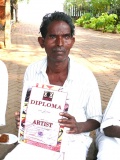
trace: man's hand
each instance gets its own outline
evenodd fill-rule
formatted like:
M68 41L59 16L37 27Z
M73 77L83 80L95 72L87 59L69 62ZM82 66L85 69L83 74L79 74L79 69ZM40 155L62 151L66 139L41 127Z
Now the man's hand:
M67 130L67 133L72 134L78 134L79 132L78 127L77 123L78 124L76 121L75 117L74 117L67 113L61 112L60 114L63 118L58 120L59 124L62 126L69 128L69 130Z
M61 126L69 128L70 129L66 132L69 134L79 134L85 132L89 132L94 130L100 127L100 123L97 121L93 119L88 119L87 121L83 122L77 122L75 118L76 117L74 117L71 115L67 113L61 112L60 115L64 118L59 119L58 121Z
M15 118L16 124L16 128L19 129L20 123L20 112L15 112Z

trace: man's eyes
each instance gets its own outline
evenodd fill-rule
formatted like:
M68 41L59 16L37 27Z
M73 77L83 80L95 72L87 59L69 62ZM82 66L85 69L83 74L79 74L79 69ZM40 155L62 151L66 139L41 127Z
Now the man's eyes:
M71 38L71 35L65 34L67 35L63 35L62 38L66 39L66 40ZM55 35L49 35L49 38L52 39L56 39L58 37Z
M55 39L57 37L54 35L49 35L50 40L51 39Z
M63 37L66 39L70 39L71 37L71 35L64 35Z

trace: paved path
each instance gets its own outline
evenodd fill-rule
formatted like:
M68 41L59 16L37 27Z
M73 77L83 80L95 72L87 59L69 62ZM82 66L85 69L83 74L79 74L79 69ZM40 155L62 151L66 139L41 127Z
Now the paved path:
M98 82L100 89L102 101L102 106L104 110L108 102L113 90L118 82L120 75L120 34L115 34L103 33L95 31L85 29L77 27L76 30L76 42L71 51L70 56L77 61L82 64L86 66L92 70ZM14 115L15 111L20 109L20 104L22 87L23 75L27 66L31 63L40 59L45 56L44 50L40 48L40 47L37 41L37 37L39 36L39 26L35 26L28 24L18 23L13 25L12 30L12 45L10 50L0 49L0 59L6 63L8 69L9 75L9 88L8 105L6 117L7 122L6 126L0 127L0 133L6 132L16 134L17 136L17 131L15 126ZM13 145L0 145L0 160L2 160L2 155L6 153ZM90 157L89 160L93 160Z

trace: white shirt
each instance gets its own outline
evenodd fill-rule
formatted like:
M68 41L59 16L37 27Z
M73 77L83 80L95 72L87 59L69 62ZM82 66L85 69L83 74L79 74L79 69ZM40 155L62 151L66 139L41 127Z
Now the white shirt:
M8 73L7 69L5 65L1 60L0 62L0 126L5 125L5 117L7 104L8 90Z
M109 126L114 125L120 126L120 80L116 86L115 90L114 90L109 102L107 107L103 115L103 118L100 129L101 132L104 133L103 129Z
M69 71L68 76L63 86L63 91L68 92L68 97L67 97L69 105L69 108L68 113L69 113L75 117L76 121L80 122L84 122L88 119L94 119L100 122L101 122L102 113L101 110L101 104L100 95L97 82L92 72L86 68L70 60L69 67ZM93 140L89 137L89 133L73 134L67 134L65 131L63 134L61 148L62 148L60 153L34 146L26 144L20 144L7 156L5 160L9 159L13 159L17 156L21 159L23 155L25 159L46 160L50 157L50 159L55 160L63 160L64 152L66 157L65 156L64 160L73 160L73 159L77 160L81 159L81 160L85 159L87 152L88 149L92 141ZM26 70L24 78L24 82L21 105L23 106L27 89L30 88L33 82L44 84L49 84L49 80L48 77L46 73L47 64L47 60L46 58L42 60L34 63L28 66ZM21 155L21 151L22 149L22 153ZM34 158L31 157L33 156ZM85 158L80 158L83 157Z
M69 67L69 71L68 76L63 86L63 90L68 93L69 104L69 108L68 113L72 115L76 118L76 121L81 122L85 121L88 119L94 119L100 122L101 122L102 113L101 108L101 103L99 90L97 82L92 72L83 66L80 65L70 59ZM29 82L34 82L44 84L49 84L49 80L47 75L46 72L47 64L47 60L46 58L42 60L34 63L28 66L28 67L26 70L24 78L24 83L25 85L28 84L28 89L30 84ZM23 90L22 101L22 105L23 103L25 98L26 91L25 86ZM81 137L81 135L89 135L89 133L82 133L82 134L76 135L70 135L70 137Z

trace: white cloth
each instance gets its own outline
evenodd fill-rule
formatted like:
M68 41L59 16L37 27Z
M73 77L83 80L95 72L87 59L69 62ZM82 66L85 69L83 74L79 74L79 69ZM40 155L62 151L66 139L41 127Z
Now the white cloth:
M97 134L96 140L96 144L98 148L98 154L97 156L98 160L111 160L115 159L116 160L120 160L120 151L119 153L120 147L120 139L118 138L108 137L104 135L104 131L103 129L107 127L112 125L119 126L120 126L120 94L120 80L114 90L107 107L104 112L103 117L102 124L101 122L100 132L98 129L96 136Z
M120 81L119 81L111 97L107 107L103 115L103 118L100 129L101 132L104 133L103 128L105 128L109 126L114 125L120 126L120 106L119 108L120 100L120 95L119 97L120 91Z
M86 68L70 60L68 77L67 78L63 86L63 91L68 92L68 97L67 97L69 105L69 110L68 112L75 117L78 122L86 121L88 119L94 119L100 122L101 122L102 113L101 112L101 104L100 95L97 82L94 76L91 71L90 71ZM9 156L13 160L15 159L17 154L17 158L22 159L23 156L30 160L34 159L35 160L48 160L50 156L50 160L63 160L63 156L64 156L64 160L74 160L72 159L79 160L85 160L86 158L87 152L92 140L89 136L89 133L73 134L70 135L65 132L65 133L62 140L62 152L60 153L55 152L47 150L41 148L37 148L33 146L24 145L25 149L23 149L23 144L19 144L5 159L6 160L10 159ZM46 58L41 61L36 62L30 65L27 69L25 73L24 80L24 84L22 98L22 103L20 104L23 104L25 97L26 91L30 86L30 82L33 82L45 84L49 84L49 80L47 75L46 72L47 64L47 60ZM34 153L35 158L30 158L32 157ZM27 82L28 86L26 88L26 84ZM19 151L21 150L22 152ZM65 152L65 157L64 155Z
M120 160L120 143L117 142L119 141L115 139L117 138L108 137L103 134L104 133L99 132L96 139L97 148L98 148L97 160Z
M7 104L8 90L8 72L5 64L3 63L5 62L0 61L0 126L5 125L6 124L5 120L6 110Z

